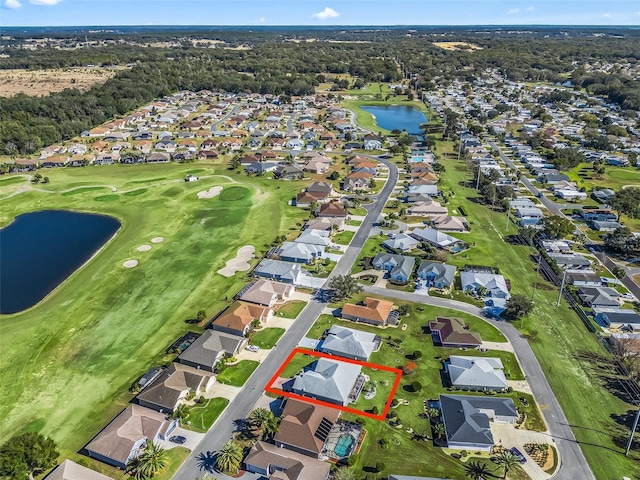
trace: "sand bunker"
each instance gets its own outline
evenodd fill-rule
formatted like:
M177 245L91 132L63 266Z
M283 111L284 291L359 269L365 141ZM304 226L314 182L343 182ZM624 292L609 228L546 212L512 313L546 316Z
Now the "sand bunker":
M248 245L240 248L237 253L236 257L227 262L225 267L217 272L218 273L226 277L230 277L239 271L247 271L250 267L248 260L254 257L255 247Z
M133 268L135 267L140 263L136 260L128 260L124 262L123 265L126 268Z
M142 245L138 247L137 246L137 251L142 252L143 252L151 250L152 246L147 244L143 245Z
M152 244L153 243L161 243L165 240L164 239L163 237L155 237L151 239Z
M201 199L207 199L212 198L216 196L221 192L223 187L219 186L214 186L208 190L202 191L197 194L198 198Z

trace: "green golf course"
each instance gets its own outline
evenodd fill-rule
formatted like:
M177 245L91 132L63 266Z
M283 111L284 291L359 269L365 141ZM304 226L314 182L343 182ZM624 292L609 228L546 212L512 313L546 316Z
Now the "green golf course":
M47 209L62 209L100 213L116 217L123 225L109 243L39 304L25 311L0 317L0 344L3 354L0 364L0 383L5 386L1 410L0 442L23 431L38 431L55 438L63 455L73 458L78 450L107 424L133 396L127 388L150 367L171 360L164 352L183 332L199 329L191 320L201 308L213 316L246 282L245 271L228 278L215 273L245 245L254 245L257 259L269 249L272 239L305 218L309 213L286 205L305 182L278 182L262 177L250 177L227 171L224 165L200 162L196 164L120 165L48 170L49 184L26 184L26 192L16 193L19 188L25 188L26 177L3 179L4 196L0 198L0 224L5 226L21 213ZM215 186L224 187L218 196L199 199L198 194ZM201 178L195 182L182 181L189 172ZM135 268L123 268L124 261L139 261Z

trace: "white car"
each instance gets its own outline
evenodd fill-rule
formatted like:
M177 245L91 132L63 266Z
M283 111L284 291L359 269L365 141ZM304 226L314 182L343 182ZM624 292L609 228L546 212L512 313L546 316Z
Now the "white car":
M258 346L254 345L248 345L246 348L246 350L253 352L257 352L261 349Z

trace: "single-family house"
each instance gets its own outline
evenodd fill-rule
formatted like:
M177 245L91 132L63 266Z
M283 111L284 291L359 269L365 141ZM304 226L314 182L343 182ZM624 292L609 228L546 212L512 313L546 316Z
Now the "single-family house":
M208 372L180 363L172 363L169 367L162 372L152 383L136 396L136 400L139 405L158 411L162 413L166 412L171 413L176 409L191 392L197 395L203 394L212 386L215 381L215 376Z
M327 247L331 242L331 231L323 230L310 229L306 229L293 241L299 243L303 243L322 246Z
M406 256L386 253L379 253L373 259L372 264L374 268L386 271L388 274L390 279L397 282L405 283L409 282L415 263L415 257Z
M247 341L246 337L227 333L217 330L207 329L178 356L175 362L208 372L213 372L217 363L225 356L232 356L236 354L243 348Z
M463 242L456 238L430 227L426 227L421 229L419 228L413 230L410 235L417 240L426 242L438 248L448 250L455 250L458 245L461 251Z
M326 249L325 245L318 245L296 242L284 242L276 251L277 254L282 261L293 262L297 263L310 264L317 258L321 258Z
M55 468L50 474L45 477L45 480L114 480L114 479L76 463L66 458L62 463Z
M463 320L457 318L437 317L434 321L430 321L429 325L434 343L446 347L460 347L475 348L482 345L481 337L478 333L469 331Z
M620 307L621 303L619 297L620 295L615 288L605 287L597 286L599 287L581 287L577 293L583 304L592 308L613 307Z
M275 303L287 301L295 291L295 287L293 285L262 279L260 279L242 290L238 298L241 301L272 307Z
M571 253L550 253L549 256L558 266L569 271L578 271L591 270L591 260L579 254Z
M602 286L602 280L600 276L594 273L583 273L567 273L566 280L570 285L578 287L597 287Z
M348 213L345 208L338 203L334 202L332 203L326 203L319 206L316 213L316 217L331 217L346 218L348 217Z
M155 442L168 438L177 426L177 420L171 420L164 414L139 405L131 404L114 419L95 437L85 446L87 456L124 470L131 461L139 456L145 448L147 440Z
M448 211L446 207L442 207L440 203L436 201L432 200L429 200L421 202L417 202L411 205L407 210L408 215L414 216L418 216L447 215Z
M319 358L311 367L295 377L292 383L291 390L296 394L338 405L345 406L356 401L360 394L365 381L361 374L361 365L325 358Z
M336 193L331 183L324 181L316 181L309 185L305 190L310 193L323 198L327 197L334 196Z
M261 475L268 480L326 480L330 472L330 464L286 448L282 448L259 440L251 448L244 462L247 471Z
M300 264L270 259L263 259L256 267L253 272L255 276L266 278L289 284L299 285L302 274L302 269Z
M377 326L384 326L389 322L394 323L397 318L397 312L393 310L394 305L392 302L369 297L367 297L359 304L345 303L341 311L341 317L344 319L359 322L366 323Z
M460 275L461 283L463 291L477 294L480 288L483 286L487 293L486 295L493 298L504 299L508 299L510 296L508 287L504 278L502 275L493 273L487 271L461 270Z
M439 397L448 448L475 451L490 451L496 442L493 437L490 426L490 421L514 424L519 416L512 398L482 396L450 395L440 395Z
M518 206L520 207L516 207L516 217L521 218L534 218L541 219L545 216L540 208L534 207Z
M170 162L171 158L169 154L168 153L160 152L154 152L148 155L147 154L146 160L145 158L146 163L166 163Z
M304 174L303 170L298 167L294 165L280 165L275 168L274 173L274 177L279 179L294 180L298 180L302 178Z
M426 260L423 260L417 270L417 276L418 278L426 281L426 286L441 289L450 289L454 283L454 279L457 268L456 266L444 263Z
M282 447L307 456L318 459L323 453L328 436L334 425L338 420L341 412L337 409L321 405L317 405L291 398L287 398L282 413L282 418L277 432L274 438L274 442L277 447Z
M368 190L370 187L370 182L373 177L372 173L364 172L352 172L346 176L343 182L343 188L345 191Z
M612 311L604 311L596 314L596 319L601 324L608 328L621 329L628 331L640 331L640 315L633 310L627 309L612 309Z
M612 232L620 228L625 227L617 221L608 221L594 220L589 222L589 226L594 230L602 232Z
M381 342L381 338L374 334L344 327L337 325L333 325L328 331L316 349L322 352L342 357L363 361L368 361L370 354L379 349Z
M409 235L402 233L400 233L382 243L384 247L393 252L398 252L396 251L405 252L410 251L420 244L420 242L414 238Z
M504 368L500 358L489 357L457 356L451 355L445 367L450 379L452 386L459 388L466 388L474 390L502 390L507 389L509 385L504 373Z
M439 215L437 216L432 216L431 221L436 229L440 231L463 232L467 232L468 225L465 218L461 217L445 215Z
M236 301L215 318L211 324L211 328L218 331L240 336L246 336L250 329L253 321L259 321L261 325L265 325L273 315L273 310L269 307L240 301Z
M332 232L336 230L340 231L343 229L345 220L344 218L334 217L320 217L309 220L306 225L306 229L313 230L317 230L328 231Z

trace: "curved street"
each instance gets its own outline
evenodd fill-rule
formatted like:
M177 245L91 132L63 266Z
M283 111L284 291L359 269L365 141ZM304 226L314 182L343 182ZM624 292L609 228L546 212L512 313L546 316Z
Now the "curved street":
M477 316L491 323L503 333L511 343L546 421L553 441L558 447L561 463L555 477L561 480L584 480L595 479L564 414L531 348L515 327L507 323L484 318L479 308L462 302L376 287L367 286L364 291L373 294L457 310ZM193 480L207 472L213 470L215 452L232 437L236 428L236 422L245 418L262 395L268 382L311 327L327 305L326 301L313 298L244 385L242 394L232 400L194 451L188 458L173 478L179 480ZM398 180L398 170L394 163L372 156L389 168L389 176L380 193L375 196L372 204L365 206L368 213L344 254L325 283L326 286L334 276L349 274L365 242L369 236Z

